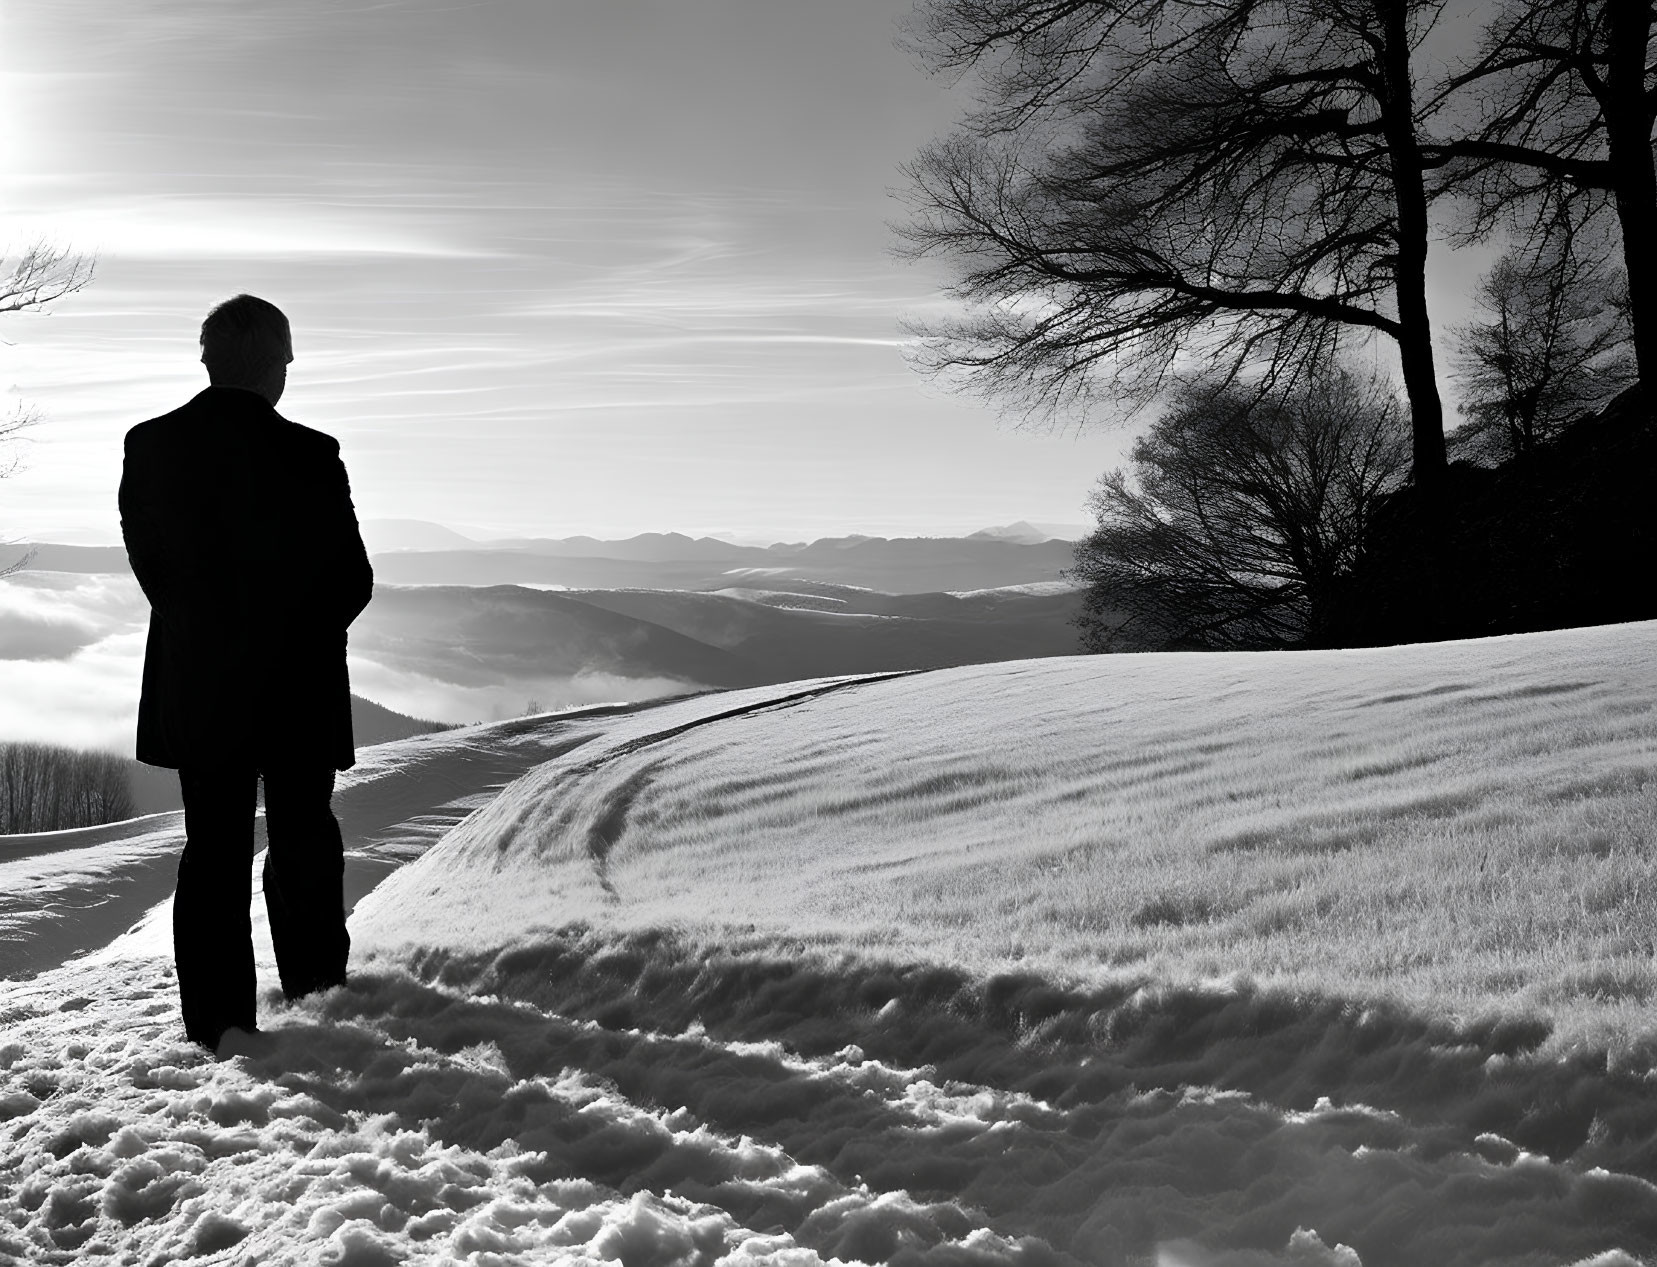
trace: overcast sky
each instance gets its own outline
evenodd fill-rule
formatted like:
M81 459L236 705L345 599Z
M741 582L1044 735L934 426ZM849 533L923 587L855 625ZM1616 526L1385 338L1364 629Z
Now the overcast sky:
M987 405L927 383L905 364L901 321L937 305L941 276L890 257L900 163L957 117L964 102L893 45L905 0L6 0L0 27L0 242L18 246L39 232L100 256L95 285L43 315L3 318L0 387L43 413L21 471L0 485L0 538L67 537L72 528L115 541L121 435L135 421L176 407L206 383L194 340L210 305L242 289L274 300L293 318L296 353L282 412L340 438L361 518L418 517L490 532L549 535L724 531L768 537L957 532L1020 519L1082 523L1087 491L1128 445L1124 432L1018 430Z

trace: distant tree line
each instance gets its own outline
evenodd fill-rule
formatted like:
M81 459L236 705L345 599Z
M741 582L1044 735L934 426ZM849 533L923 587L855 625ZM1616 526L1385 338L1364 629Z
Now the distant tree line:
M913 256L946 258L955 267L959 314L919 328L922 367L1041 418L1158 409L1127 470L1107 474L1092 499L1099 527L1078 552L1077 575L1091 585L1083 626L1089 646L1296 646L1446 636L1629 616L1632 585L1593 558L1655 544L1627 465L1653 462L1649 406L1632 386L1657 373L1657 59L1649 0L1501 0L1481 11L1477 40L1447 56L1434 0L919 0L911 43L936 71L976 77L977 103L954 132L924 149L908 168L913 214L900 230ZM1477 286L1477 317L1452 334L1464 425L1446 426L1427 304L1428 246L1498 244L1501 258ZM1616 400L1605 425L1566 434ZM1389 359L1397 378L1354 368Z
M99 825L132 817L135 812L126 759L112 753L77 750L47 743L0 743L0 834L30 833Z

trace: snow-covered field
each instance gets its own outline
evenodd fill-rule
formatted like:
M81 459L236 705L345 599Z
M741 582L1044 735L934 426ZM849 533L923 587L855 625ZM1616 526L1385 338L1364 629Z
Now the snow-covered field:
M1426 647L1289 655L1066 658L771 687L446 732L366 751L337 797L359 887L350 984L292 1007L264 999L271 1055L216 1064L182 1041L170 975L167 903L149 904L177 823L148 819L75 851L0 839L0 902L0 933L71 958L4 987L0 1044L0 1261L268 1263L857 1264L1622 1264L1657 1261L1657 779L1657 625L1644 624ZM150 875L110 893L107 945L74 933L101 899L99 858L118 874Z

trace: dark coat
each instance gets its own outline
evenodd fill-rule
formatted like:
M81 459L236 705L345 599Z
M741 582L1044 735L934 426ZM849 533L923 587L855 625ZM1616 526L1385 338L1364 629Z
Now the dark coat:
M119 498L123 535L131 565L152 607L138 719L137 758L156 766L314 762L345 770L355 763L345 649L347 628L370 600L373 580L336 439L282 418L262 396L238 388L210 387L173 412L139 424L128 432Z

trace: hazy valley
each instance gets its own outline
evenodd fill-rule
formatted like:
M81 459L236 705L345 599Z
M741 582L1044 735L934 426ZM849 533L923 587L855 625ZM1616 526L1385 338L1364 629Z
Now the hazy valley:
M596 703L633 701L712 688L760 685L822 675L936 667L1069 653L1076 649L1077 592L1060 578L1072 546L1016 524L1018 536L888 539L854 537L764 548L660 533L609 543L583 539L476 544L466 549L409 548L402 543L454 544L440 525L368 522L363 533L375 549L376 597L350 631L351 676L356 694L403 715L453 724ZM0 580L0 678L29 676L16 697L68 703L33 711L66 733L29 736L116 748L135 702L147 606L119 547L43 544L0 551L0 567L27 559L25 566ZM73 717L77 697L88 710L100 699L105 719Z

